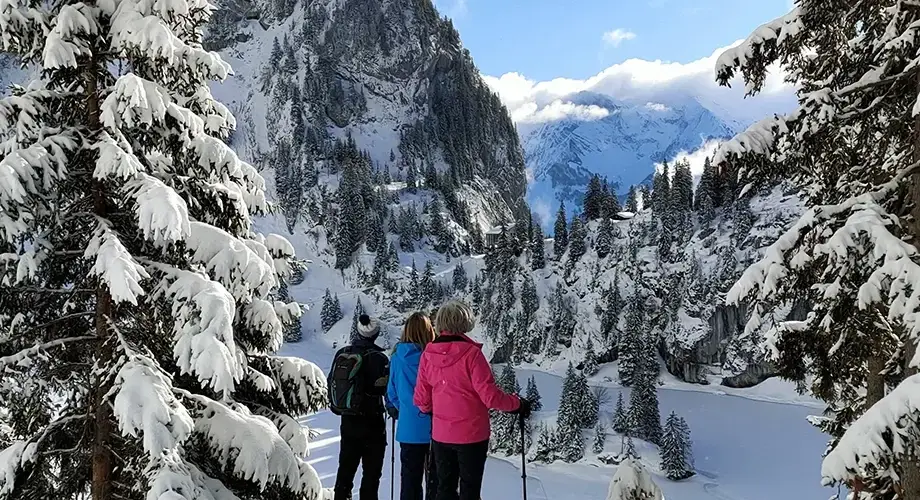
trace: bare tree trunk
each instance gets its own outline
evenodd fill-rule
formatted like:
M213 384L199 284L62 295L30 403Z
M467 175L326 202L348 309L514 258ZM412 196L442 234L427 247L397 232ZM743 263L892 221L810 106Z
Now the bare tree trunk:
M865 404L865 410L867 410L885 396L885 380L882 374L886 364L886 359L878 355L872 355L868 360L868 365L867 388Z
M111 439L114 432L112 409L106 397L110 387L110 380L104 369L111 361L113 355L111 342L109 341L110 331L109 324L112 317L113 305L110 293L100 281L96 286L95 332L99 342L96 363L100 369L94 381L93 414L94 437L92 447L92 475L91 492L92 500L112 500L112 476L114 465L114 458L111 449ZM86 125L92 131L98 131L100 127L100 113L95 60L91 59L84 75L84 86L86 94ZM96 182L93 189L94 213L101 218L107 217L106 195L104 183ZM90 135L89 140L96 139Z

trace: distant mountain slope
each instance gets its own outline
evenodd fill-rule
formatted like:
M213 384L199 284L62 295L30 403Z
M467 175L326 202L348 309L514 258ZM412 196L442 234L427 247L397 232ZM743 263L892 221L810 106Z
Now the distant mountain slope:
M556 204L561 200L570 205L579 203L589 179L595 173L608 178L610 182L617 185L619 193L625 193L630 185L641 183L651 178L654 163L675 157L679 152L696 150L708 139L731 137L740 130L740 125L732 121L724 121L694 98L672 98L662 102L623 102L595 93L584 92L568 98L574 105L595 106L607 110L606 117L593 120L564 119L543 124L536 127L522 127L521 132L527 167L532 171L533 181L529 188L528 199L533 203Z

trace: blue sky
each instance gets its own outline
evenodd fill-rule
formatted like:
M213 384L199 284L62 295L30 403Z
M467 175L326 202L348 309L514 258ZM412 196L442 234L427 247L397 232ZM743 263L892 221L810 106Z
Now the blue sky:
M464 44L469 49L482 74L497 76L514 71L538 82L559 77L585 79L616 63L632 58L681 62L690 62L709 55L715 50L747 36L754 28L787 12L791 0L434 0L440 12L452 18Z

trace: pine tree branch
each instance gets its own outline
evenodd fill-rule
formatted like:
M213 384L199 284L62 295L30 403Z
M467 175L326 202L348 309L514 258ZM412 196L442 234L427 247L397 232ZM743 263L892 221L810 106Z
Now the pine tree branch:
M74 342L93 340L97 338L93 336L83 336L79 337L74 337L59 339L29 348L9 356L0 357L0 370L9 365L18 363L36 354L41 351L46 350Z

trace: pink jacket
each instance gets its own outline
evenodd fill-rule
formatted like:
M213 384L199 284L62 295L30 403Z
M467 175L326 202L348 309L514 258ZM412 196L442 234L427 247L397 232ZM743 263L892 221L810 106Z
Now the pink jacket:
M432 429L432 440L449 444L465 444L482 442L490 439L490 426L489 409L511 412L520 407L519 396L507 394L497 387L490 365L481 351L482 345L473 341L466 336L442 332L441 336L427 346L421 358L413 400L421 412L433 414Z

